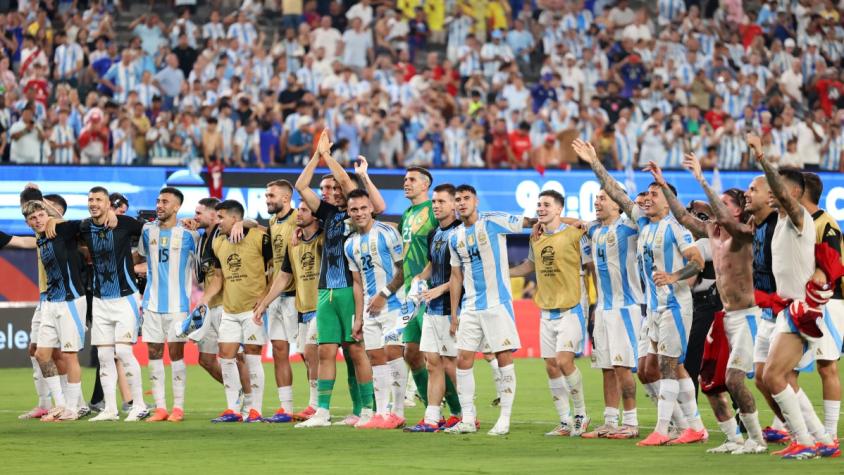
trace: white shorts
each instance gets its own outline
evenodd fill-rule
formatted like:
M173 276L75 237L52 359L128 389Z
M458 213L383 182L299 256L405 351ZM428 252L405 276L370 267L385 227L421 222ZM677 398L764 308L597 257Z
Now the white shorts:
M41 325L42 315L42 311L43 301L39 301L39 302L35 309L31 322L31 329L29 337L31 344L37 344L40 325Z
M650 321L652 320L653 316L652 312L647 311L645 316L641 321L638 343L638 358L645 358L649 353L656 354L656 351L650 335Z
M187 318L187 312L171 313L160 313L145 309L142 329L144 342L151 343L162 344L166 342L175 343L180 343L188 341L186 336L179 337L182 322Z
M582 354L586 335L586 323L581 306L577 305L569 309L550 310L540 309L540 353L542 358L555 358L558 352L566 352Z
M450 334L450 329L451 321L449 315L439 315L426 313L423 320L420 343L420 352L436 353L442 356L449 357L457 357L457 349L456 338Z
M774 331L771 336L771 344L781 334L800 334L788 313L787 307L777 315ZM816 349L818 342L803 340L803 355L795 368L795 371L805 371L810 369L813 362Z
M252 319L252 312L250 311L234 314L230 314L223 310L218 332L218 343L237 343L245 345L254 345L263 346L267 341L267 335L266 328L255 324ZM266 324L267 320L265 316L264 323Z
M110 299L93 298L92 305L92 317L91 342L92 346L109 345L114 345L115 343L134 344L137 340L140 323L140 312L139 307L140 297L138 293L126 296ZM144 335L146 341L147 335L145 330Z
M217 354L219 349L218 342L219 328L224 308L220 305L209 309L204 319L202 329L202 338L196 342L199 352L209 354Z
M723 320L724 328L730 347L730 351L727 368L739 370L745 373L752 373L754 369L754 344L761 322L762 310L757 306L736 311L726 312Z
M640 353L640 333L643 319L641 305L631 305L616 309L596 311L595 324L595 334L598 335L599 312L605 336L604 350L600 350L599 344L595 335L599 356L596 360L596 367L603 369L608 369L614 366L633 368L637 368L639 357L647 354L647 348L644 353ZM649 340L645 337L645 344L649 344Z
M306 345L318 345L318 339L317 320L315 317L310 319L307 323L297 323L298 327L298 332L296 342L297 348L299 353L303 353Z
M766 363L774 333L776 326L775 321L763 318L760 318L754 345L753 364L762 364ZM763 314L765 311L763 308Z
M37 346L43 348L58 348L63 352L77 352L84 348L84 342L86 329L84 322L87 309L87 299L83 296L71 301L61 302L44 301L41 305L41 320L38 330Z
M591 368L596 369L610 369L612 366L610 360L608 335L603 310L596 307L594 313L594 318L592 332L592 340L593 344L591 358Z
M271 303L267 311L269 339L285 341L289 343L294 343L298 335L298 313L295 307L295 297L287 296L280 296Z
M838 299L832 299L824 306L824 315L822 320L819 324L823 336L817 345L814 353L816 360L831 361L836 361L841 358L842 340L842 331L844 331L844 300Z
M662 356L678 358L681 364L685 358L689 334L693 317L693 305L690 298L688 302L683 299L679 299L679 305L669 307L659 312L654 312L650 321L649 336L656 344L657 354Z
M362 330L364 345L366 350L375 350L383 348L386 346L404 346L401 337L395 333L396 328L400 314L400 310L395 310L387 312L383 311L376 316L371 316L365 313L363 317L363 326ZM391 333L395 334L389 341L385 338Z
M494 353L518 350L521 345L515 323L512 302L507 302L482 310L461 310L456 338L458 350L473 351L480 351Z

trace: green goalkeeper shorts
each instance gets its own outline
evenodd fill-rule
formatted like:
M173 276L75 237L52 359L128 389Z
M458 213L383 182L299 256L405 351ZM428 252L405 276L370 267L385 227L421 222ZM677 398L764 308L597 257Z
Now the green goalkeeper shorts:
M355 341L352 337L352 326L354 321L355 303L352 287L334 289L318 289L317 317L318 344L338 344Z

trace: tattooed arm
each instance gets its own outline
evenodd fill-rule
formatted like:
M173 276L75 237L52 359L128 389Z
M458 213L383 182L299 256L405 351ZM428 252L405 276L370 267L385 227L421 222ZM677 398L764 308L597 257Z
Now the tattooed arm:
M576 139L572 142L572 146L578 157L589 164L602 186L611 199L617 203L625 214L632 219L633 215L632 213L635 204L627 195L625 191L616 180L611 177L598 158L594 148L591 144L580 139Z
M759 137L752 134L747 134L747 142L753 152L757 161L763 169L765 175L770 187L771 191L778 202L783 208L794 226L798 229L803 229L803 208L795 198L791 196L784 180L765 156L761 145L761 141Z
M688 212L668 185L663 176L660 168L655 162L650 161L644 170L650 172L654 178L655 182L660 186L668 203L672 214L683 226L689 230L696 239L707 237L706 224L695 216Z
M711 188L702 173L701 166L695 155L692 153L684 155L683 166L693 175L704 191L713 210L717 223L721 226L732 236L743 241L752 241L753 237L753 233L749 226L738 221L729 211L721 200L717 193Z

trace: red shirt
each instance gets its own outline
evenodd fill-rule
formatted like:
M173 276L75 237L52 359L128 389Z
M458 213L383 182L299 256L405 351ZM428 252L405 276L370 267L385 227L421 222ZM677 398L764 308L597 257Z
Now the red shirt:
M711 109L704 115L704 119L709 123L711 127L715 130L722 125L726 116L726 113L720 110Z
M490 144L491 150L491 165L494 169L498 167L503 163L507 163L508 161L507 149L508 145L508 134L505 132L492 132Z
M832 107L833 103L839 96L844 95L844 84L836 80L822 79L817 81L815 86L817 90L821 107L827 117L832 117ZM834 90L836 99L829 97Z
M222 192L223 188L223 176L224 166L221 160L216 160L218 161L211 162L207 169L209 194L212 197L222 200L223 198Z
M750 24L740 25L739 29L742 36L742 43L745 48L748 49L756 37L763 34L763 31L760 26L754 23L748 23Z
M518 130L510 133L509 136L510 147L516 162L522 166L526 166L529 161L528 155L532 147L531 146L530 136Z

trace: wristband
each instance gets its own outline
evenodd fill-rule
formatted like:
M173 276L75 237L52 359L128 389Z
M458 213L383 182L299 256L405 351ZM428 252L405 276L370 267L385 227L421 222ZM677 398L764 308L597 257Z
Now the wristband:
M385 298L391 297L392 293L386 285L385 287L380 290L379 293L381 295Z

